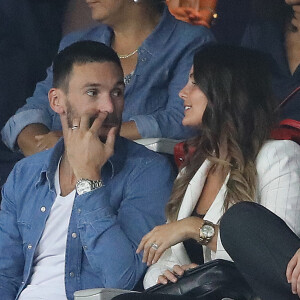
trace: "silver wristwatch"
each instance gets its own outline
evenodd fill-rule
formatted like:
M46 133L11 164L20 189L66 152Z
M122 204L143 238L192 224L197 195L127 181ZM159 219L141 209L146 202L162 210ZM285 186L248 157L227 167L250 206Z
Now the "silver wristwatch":
M94 190L100 188L104 186L102 180L91 180L82 178L78 180L76 184L76 190L78 195L82 195L83 194Z
M206 220L205 219L203 224L199 229L199 240L198 242L202 245L206 245L210 242L213 237L215 233L215 226L213 223Z

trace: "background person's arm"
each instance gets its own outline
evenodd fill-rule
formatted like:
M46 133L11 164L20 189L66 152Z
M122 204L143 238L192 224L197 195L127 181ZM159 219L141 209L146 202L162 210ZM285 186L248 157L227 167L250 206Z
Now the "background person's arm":
M50 149L55 145L58 140L62 135L62 131L50 131L45 125L41 124L30 124L23 129L20 133L17 139L17 143L20 149L25 156L28 156L41 151Z
M120 135L125 138L132 140L140 139L142 138L139 132L138 131L136 124L134 121L128 121L130 122L126 122L122 123L121 129L120 131Z
M19 109L17 111L7 122L1 132L3 141L6 145L6 146L12 150L17 150L18 148L17 139L23 129L27 126L35 124L43 125L42 130L36 130L36 126L28 132L27 132L25 137L29 139L29 142L35 142L35 136L47 133L44 127L48 128L48 131L54 131L61 130L61 125L59 116L51 109L48 99L48 93L52 85L52 80L53 76L52 67L47 68L47 76L45 80L38 83L32 97L28 98L25 105ZM85 32L76 32L68 35L62 39L59 47L59 51L76 41L80 40L85 37ZM25 148L25 153L35 153L37 149L35 145L32 145L28 152ZM22 149L22 140L19 145Z
M173 59L172 65L168 67L169 76L166 85L167 101L163 108L157 109L152 113L135 115L129 118L129 120L134 121L139 133L142 138L156 138L185 139L195 134L195 130L182 125L182 120L184 116L184 109L183 102L179 97L179 92L184 86L188 79L188 75L192 65L194 53L202 46L214 42L214 38L208 29L200 27L195 30L190 32L191 25L185 24L187 26L183 26L181 31L177 32L177 36L175 36L169 40L165 50L165 52L160 55L167 58L169 51L176 51L176 57L171 58ZM158 77L156 84L160 83ZM157 101L159 104L159 99Z

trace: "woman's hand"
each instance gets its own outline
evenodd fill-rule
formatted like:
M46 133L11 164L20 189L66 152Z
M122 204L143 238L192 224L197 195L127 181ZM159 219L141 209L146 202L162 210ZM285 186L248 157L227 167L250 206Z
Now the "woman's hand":
M181 265L183 266L176 265L173 267L173 271L167 270L163 273L165 274L159 276L158 279L157 283L163 284L167 284L169 280L170 281L174 283L176 282L178 278L177 277L183 275L185 271L196 267L199 265L192 263L193 264Z
M40 135L36 135L35 138L37 147L40 151L47 150L55 146L55 145L61 136L62 138L62 131L51 131L47 133Z
M199 236L199 229L203 223L202 219L195 217L189 217L184 219L163 225L157 226L151 231L143 237L140 243L136 252L139 253L144 249L143 258L143 262L147 262L148 266L152 264L156 263L165 250L172 246L189 238L197 239Z
M287 266L286 275L288 282L291 283L291 286L293 294L298 294L299 298L300 296L300 249L298 249L298 250L295 254L290 261Z
M202 10L198 11L196 9L188 7L176 7L178 8L174 8L170 9L170 12L179 20L190 23L194 25L202 25L206 27L210 28L210 24L213 17L213 13L209 10L205 9L200 9Z

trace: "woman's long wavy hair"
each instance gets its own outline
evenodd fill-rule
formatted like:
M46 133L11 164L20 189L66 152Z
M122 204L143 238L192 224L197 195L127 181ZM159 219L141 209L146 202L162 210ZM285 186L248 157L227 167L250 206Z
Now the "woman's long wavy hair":
M203 115L201 127L198 136L188 142L188 146L195 148L193 155L188 156L185 162L180 176L176 179L171 196L166 208L166 213L169 220L173 221L177 219L178 212L186 190L190 181L206 158L215 165L227 165L230 169L230 175L227 185L227 193L224 205L224 210L228 209L229 204L244 201L254 201L256 189L256 169L255 162L257 155L263 144L270 137L270 132L275 123L274 104L271 88L269 67L265 55L256 51L244 48L232 46L210 45L197 52L194 57L194 80L196 84L207 97L208 103ZM220 149L220 141L226 141L229 161L219 159Z

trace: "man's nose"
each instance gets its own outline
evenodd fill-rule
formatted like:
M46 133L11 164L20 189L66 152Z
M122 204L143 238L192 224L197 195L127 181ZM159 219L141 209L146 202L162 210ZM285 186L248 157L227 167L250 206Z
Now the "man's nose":
M100 112L104 112L111 113L114 111L114 105L112 97L109 95L102 95L104 96L100 99L99 100L98 105L98 109Z

